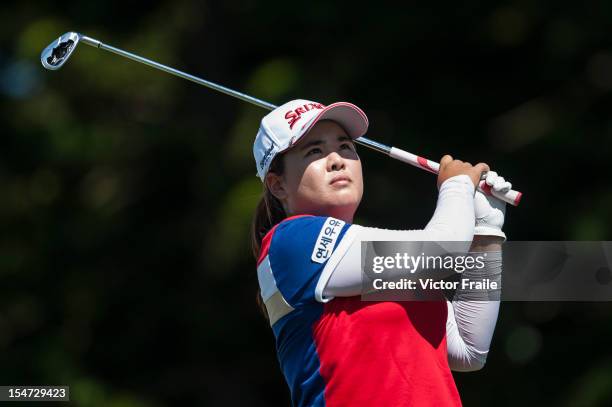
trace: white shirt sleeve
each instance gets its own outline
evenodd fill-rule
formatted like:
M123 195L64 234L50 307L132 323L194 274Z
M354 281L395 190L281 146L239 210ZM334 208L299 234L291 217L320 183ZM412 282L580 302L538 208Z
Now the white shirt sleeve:
M436 209L431 219L423 230L391 230L351 225L327 262L322 273L315 290L315 298L321 302L326 302L337 296L351 296L361 294L361 241L449 241L466 242L466 253L473 238L475 221L474 208L474 186L470 178L466 175L459 175L447 179L440 187Z
M450 369L457 371L472 371L481 369L485 364L497 320L500 304L499 297L500 291L489 291L489 295L497 300L483 300L482 291L457 288L452 303L447 301L448 315L446 329L448 358ZM485 268L474 274L469 271L464 272L463 278L477 279L485 277L498 283L498 287L501 287L502 264L502 252L486 252Z
M485 364L493 334L497 319L499 308L499 301L455 301L451 302L447 301L448 313L446 328L448 359L451 370L458 371L472 371L481 369Z

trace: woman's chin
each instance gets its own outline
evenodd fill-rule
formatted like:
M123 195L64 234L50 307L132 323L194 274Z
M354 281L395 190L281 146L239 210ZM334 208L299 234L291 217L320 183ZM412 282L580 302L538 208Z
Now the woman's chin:
M353 205L358 206L360 201L360 195L352 188L345 188L347 189L342 189L334 192L330 198L333 204L344 206L349 205Z
M345 197L339 197L339 198L327 203L326 207L328 208L328 212L335 214L343 214L342 217L346 217L346 214L353 214L356 210L359 205L359 201L353 196L347 196ZM334 215L332 215L338 217L340 216Z

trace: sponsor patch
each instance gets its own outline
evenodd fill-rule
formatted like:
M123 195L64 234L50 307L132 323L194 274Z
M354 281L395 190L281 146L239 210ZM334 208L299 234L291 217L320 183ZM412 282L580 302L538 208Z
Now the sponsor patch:
M273 150L274 150L275 146L274 144L271 144L269 148L266 151L264 155L260 161L260 168L263 170L269 159Z
M328 217L322 227L316 242L311 256L311 260L318 263L324 263L330 256L333 250L336 241L345 223L344 221L332 217Z

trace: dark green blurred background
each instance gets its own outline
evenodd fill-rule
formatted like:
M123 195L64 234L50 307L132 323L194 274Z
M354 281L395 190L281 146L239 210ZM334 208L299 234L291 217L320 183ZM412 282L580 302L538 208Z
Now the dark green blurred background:
M255 306L256 274L248 237L250 219L261 190L252 156L252 142L265 110L82 44L61 71L45 71L38 60L41 50L62 33L73 30L277 104L299 97L329 103L345 99L363 108L372 123L367 137L434 159L447 153L472 162L484 160L525 194L520 208L509 208L505 230L510 240L611 240L612 187L608 178L612 144L612 1L512 1L412 2L399 6L371 3L248 1L208 2L179 0L150 2L5 2L1 5L0 92L2 132L0 139L0 384L70 384L74 406L288 406L289 394L276 360L272 333ZM503 303L487 366L482 371L455 375L462 399L467 406L508 405L600 406L612 402L612 311L610 303ZM363 225L402 229L423 227L433 212L436 196L435 177L361 147L366 192L355 222Z

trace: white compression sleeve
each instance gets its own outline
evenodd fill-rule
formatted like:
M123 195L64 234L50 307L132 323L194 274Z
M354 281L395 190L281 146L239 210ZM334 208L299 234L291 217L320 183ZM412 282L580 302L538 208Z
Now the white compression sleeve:
M456 292L454 298L459 298L451 303L447 301L448 309L448 316L446 325L448 358L450 369L457 371L471 371L481 369L485 364L498 315L500 302L496 300L483 301L481 293L471 293L460 288ZM484 269L480 270L478 278L486 277L501 284L502 252L487 252ZM480 300L470 300L470 296L474 297ZM468 273L464 273L464 278L469 277Z
M436 208L433 216L424 229L420 230L393 230L365 227L357 225L352 225L328 261L318 282L315 294L317 300L323 302L329 301L336 296L351 296L361 294L361 241L458 241L467 243L466 252L473 237L475 221L474 208L474 186L470 178L466 175L459 175L447 179L440 187Z

